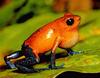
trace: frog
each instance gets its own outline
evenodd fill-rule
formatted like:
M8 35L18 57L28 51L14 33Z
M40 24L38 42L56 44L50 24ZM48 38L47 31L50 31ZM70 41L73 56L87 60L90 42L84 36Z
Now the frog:
M63 67L65 65L61 65L57 66L55 62L55 51L57 47L58 49L58 47L67 51L67 53L71 54L72 56L74 53L74 52L71 48L77 44L79 39L79 31L78 27L79 29L80 20L80 16L72 14L73 13L65 13L64 16L61 17L56 19L53 21L41 27L34 32L24 41L22 45L21 50L17 51L14 52L4 57L5 62L9 68L14 69L12 68L16 68L21 71L28 72L35 72L36 70L33 66L34 64L38 64L40 61L40 56L45 54L46 53L50 51L51 52L50 55L50 63L48 67L46 68L49 69L58 69ZM22 56L26 56L25 57L24 59L17 60L16 62L12 63L11 61L12 59L16 59Z

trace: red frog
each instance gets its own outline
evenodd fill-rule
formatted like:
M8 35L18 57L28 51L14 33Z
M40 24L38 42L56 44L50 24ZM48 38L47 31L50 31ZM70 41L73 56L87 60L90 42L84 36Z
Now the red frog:
M74 51L71 49L78 41L78 26L80 22L80 17L76 15L74 15L70 13L65 13L65 15L64 16L57 19L43 26L36 31L34 32L33 33L29 38L25 40L22 46L22 49L19 51L17 51L9 55L4 57L4 59L6 63L9 68L15 68L15 67L22 71L27 72L36 71L32 68L33 66L33 65L40 62L40 55L42 55L49 51L51 51L51 57L50 64L48 68L49 69L57 69L63 67L63 65L59 66L56 66L55 63L55 51L57 47L67 50L67 51L69 54L73 54ZM21 57L21 56L25 56L25 58L21 60L16 61L14 64L9 61L12 59L13 59Z

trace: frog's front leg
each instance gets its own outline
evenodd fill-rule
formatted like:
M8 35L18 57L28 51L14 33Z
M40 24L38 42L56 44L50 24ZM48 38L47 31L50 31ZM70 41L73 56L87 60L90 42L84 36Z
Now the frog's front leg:
M8 68L16 68L14 64L9 60L14 59L15 59L23 55L22 52L23 51L17 51L13 53L4 57L5 63L6 63Z
M55 59L55 53L52 53L51 51L51 58L50 62L49 69L58 69L63 68L64 64L59 65L61 66L56 66Z
M51 56L49 68L52 69L56 69L63 68L64 64L60 65L61 66L56 66L55 59L55 51L59 44L59 36L55 41L54 45L51 52Z

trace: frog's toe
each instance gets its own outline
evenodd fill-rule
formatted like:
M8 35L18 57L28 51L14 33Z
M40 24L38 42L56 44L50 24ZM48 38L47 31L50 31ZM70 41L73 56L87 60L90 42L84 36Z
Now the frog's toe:
M78 52L74 51L76 52L72 51L71 51L69 52L68 53L68 57L70 55L81 54L83 52L80 51Z

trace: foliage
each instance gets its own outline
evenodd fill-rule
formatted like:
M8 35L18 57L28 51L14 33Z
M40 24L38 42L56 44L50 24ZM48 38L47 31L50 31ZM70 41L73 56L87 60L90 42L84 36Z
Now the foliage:
M99 59L100 54L99 50L95 50L99 48L100 38L100 23L99 25L100 18L98 17L100 13L100 11L92 11L94 12L89 12L85 13L81 12L76 12L74 13L80 15L82 19L81 24L82 25L79 25L84 27L80 27L80 35L81 37L79 43L73 48L75 51L86 50L91 49L91 51L86 51L83 53L82 53L75 55L67 57L59 58L56 61L58 66L59 65L63 63L65 64L63 69L55 70L49 70L41 71L40 73L36 73L26 74L16 72L15 69L9 69L1 70L0 74L0 78L8 78L6 77L13 78L41 78L43 76L45 78L53 78L62 72L67 71L71 71L88 72L92 72L90 73L96 72L100 72L100 57ZM47 13L46 13L38 16L36 16L33 18L32 18L26 22L21 24L15 24L5 28L1 31L0 32L0 61L1 65L4 65L3 61L3 57L7 54L19 49L20 49L21 45L23 42L30 34L41 26L47 23L48 22L53 20L64 14ZM37 64L36 66L33 67L37 68L46 67L48 66L48 62L46 63ZM62 50L59 50L58 48L57 52L61 52L62 54ZM92 20L94 21L91 21Z
M18 19L22 17L20 16L22 16L30 12L33 12L34 15L38 15L48 11L50 11L50 7L51 7L52 0L47 0L49 1L43 0L38 0L38 3L37 0L12 0L11 3L10 3L6 5L2 8L0 10L0 27L3 27L10 24L10 25L15 24Z

